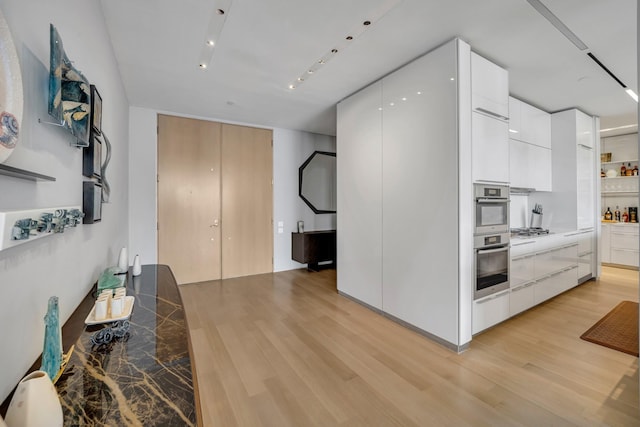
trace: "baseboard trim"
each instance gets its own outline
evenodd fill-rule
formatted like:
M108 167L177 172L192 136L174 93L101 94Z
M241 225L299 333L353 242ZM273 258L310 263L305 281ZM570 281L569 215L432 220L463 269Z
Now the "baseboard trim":
M370 305L348 294L338 290L338 294L363 306L399 324L404 327L413 331L438 344L458 354L462 353L470 347L470 342L461 345L457 345L446 340L420 328L381 310L381 309Z

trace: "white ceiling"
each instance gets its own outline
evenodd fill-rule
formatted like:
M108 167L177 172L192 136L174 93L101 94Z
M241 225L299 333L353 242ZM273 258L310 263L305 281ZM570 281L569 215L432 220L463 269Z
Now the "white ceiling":
M198 66L208 25L223 0L100 0L129 101L133 105L189 115L335 135L335 106L338 101L420 55L455 37L463 38L477 52L508 69L511 94L550 112L576 107L590 114L603 117L605 123L635 123L637 105L616 82L560 33L525 0L233 0L208 68L202 71ZM636 0L542 0L545 5L578 36L601 61L628 86L637 92ZM301 74L337 45L341 50L294 91L287 87ZM343 40L347 35L362 31L362 22L369 19L374 22L350 42Z

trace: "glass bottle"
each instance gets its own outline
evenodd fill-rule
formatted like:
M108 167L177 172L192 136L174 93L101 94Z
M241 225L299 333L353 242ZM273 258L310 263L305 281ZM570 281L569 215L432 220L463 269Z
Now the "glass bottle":
M614 212L614 219L619 222L621 219L621 213L619 209L619 206L616 206L616 210Z
M629 216L627 210L627 209L625 206L622 216L622 222L629 222Z
M603 168L601 168L601 178L607 177L606 176L606 175Z
M613 216L612 212L611 212L609 207L607 207L607 210L604 215L604 219L608 221L611 221Z
M633 175L636 176L638 176L639 170L638 171L638 166L636 165L634 165L633 171Z
M622 166L621 164L620 172L620 176L625 176L626 174L626 167L623 162Z
M633 174L633 168L632 170L631 165L629 162L626 170L626 176L632 176Z

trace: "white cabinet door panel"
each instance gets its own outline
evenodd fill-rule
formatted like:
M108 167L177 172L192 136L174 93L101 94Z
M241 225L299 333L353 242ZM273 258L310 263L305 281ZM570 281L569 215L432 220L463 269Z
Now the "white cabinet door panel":
M510 296L510 291L507 290L488 297L483 299L474 301L473 306L472 334L476 334L509 318L510 314L509 310Z
M579 144L577 147L577 186L576 190L577 202L577 228L580 229L594 226L595 210L595 192L594 181L595 177L594 154L592 149Z
M509 183L509 152L508 123L504 121L492 118L482 114L474 112L472 116L472 173L474 181L484 181Z
M623 249L614 248L612 247L610 251L610 263L638 267L639 265L639 252L635 250Z
M337 236L337 263L341 266L337 273L337 286L339 290L378 309L382 309L382 119L381 107L382 95L381 82L377 82L337 104L337 220L341 229Z
M593 274L592 267L592 254L588 253L579 257L578 262L578 278L581 278L591 274Z
M510 299L510 315L513 316L526 310L530 308L534 305L534 289L537 283L533 282L528 283L523 285L516 288L511 288Z
M510 149L510 158L509 162L510 172L510 183L511 187L522 188L532 188L532 183L530 182L529 161L529 144L514 139L510 139L509 145Z
M601 247L601 262L606 263L611 263L610 250L610 224L601 224L601 237L600 241Z
M472 107L474 111L485 111L507 119L509 114L508 96L508 72L504 69L484 58L472 52L471 57L472 91Z
M552 191L552 150L536 146L530 145L529 148L528 155L529 164L528 169L530 173L531 188L535 188L538 191Z
M617 249L623 249L639 251L639 247L638 234L630 233L623 233L616 231L611 231L611 247Z
M535 272L534 267L534 263L535 255L533 254L511 258L510 279L511 288L515 288L519 285L533 280Z

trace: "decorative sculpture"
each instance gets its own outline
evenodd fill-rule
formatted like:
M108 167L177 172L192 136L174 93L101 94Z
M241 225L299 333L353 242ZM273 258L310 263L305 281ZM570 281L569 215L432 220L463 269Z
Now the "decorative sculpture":
M109 203L110 191L110 186L107 180L106 175L106 170L111 158L111 150L112 146L107 136L103 130L102 133L102 137L104 141L106 149L106 153L104 162L101 167L102 193L102 203Z
M25 218L16 221L12 229L12 240L27 240L32 235L30 231L35 230L40 233L50 232L61 233L68 227L75 227L82 222L84 215L79 209L57 209L53 214L45 212L41 216L39 221L31 218Z
M45 322L45 333L42 357L42 364L40 370L46 372L54 384L58 379L64 370L75 347L72 346L67 354L63 354L62 343L62 335L59 320L58 296L51 296L48 302L48 309L44 318Z
M58 297L52 295L48 302L48 309L44 318L45 322L45 330L44 347L42 357L42 365L40 369L46 372L52 379L56 377L61 366L62 362L62 350L61 331L59 321L59 316Z

